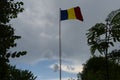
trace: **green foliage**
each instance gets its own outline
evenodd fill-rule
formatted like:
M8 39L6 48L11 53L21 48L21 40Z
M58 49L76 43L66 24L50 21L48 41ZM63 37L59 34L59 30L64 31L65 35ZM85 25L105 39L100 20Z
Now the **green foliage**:
M14 66L9 66L10 68L10 75L8 79L9 80L35 80L37 77L33 75L34 74L30 71L26 70L16 69L16 67Z
M4 59L0 58L0 80L8 80L9 72L9 65L8 67L7 63L4 62Z
M94 26L88 30L90 33L87 33L88 37L90 40L94 40L94 38L97 38L101 35L105 33L105 29L106 25L102 23L96 23L98 24L94 24L96 25Z
M86 33L87 37L87 40L88 44L90 47L91 54L94 55L94 54L97 49L100 53L101 54L105 54L106 58L102 57L93 57L88 60L85 65L84 64L82 75L81 73L82 80L104 80L108 79L109 76L109 80L120 80L120 50L113 50L111 53L107 54L106 51L107 51L109 47L114 47L115 43L114 45L115 42L120 42L120 9L117 10L113 11L107 16L107 17L105 21L107 22L105 23L97 23L92 27L88 30L88 33ZM105 70L108 69L107 71ZM108 68L105 68L106 67ZM110 74L107 74L108 73Z
M107 49L110 45L114 46L112 42L106 42L105 36L106 30L106 25L102 23L96 23L95 26L94 26L87 31L90 31L86 34L88 39L87 41L89 46L90 45L91 46L90 50L92 54L93 55L97 49L102 55L103 53L102 52L106 50L104 49Z
M120 24L115 25L117 24L113 25L113 26L110 31L111 38L112 36L113 38L114 43L115 42L119 41L117 42L120 42Z
M36 79L31 72L32 71L24 70L16 69L16 68L9 65L8 66L9 62L9 59L12 58L20 58L18 57L26 55L26 51L10 51L10 49L15 47L18 45L16 44L18 43L14 42L22 37L20 36L15 35L14 30L15 32L14 27L13 29L9 23L11 19L17 18L18 13L19 13L23 12L24 8L22 8L23 4L23 2L16 2L13 0L0 0L0 80L34 80Z
M0 80L35 80L37 77L33 75L33 73L31 71L28 71L28 70L21 70L21 69L16 69L16 67L15 66L12 66L7 64L1 66L7 67L6 68L0 67ZM1 70L2 68L3 70ZM5 71L4 71L5 70Z
M17 46L16 42L15 44L15 40L22 38L20 36L16 36L14 32L14 29L9 25L10 26L6 25L2 25L1 23L0 28L0 59L2 59L4 63L5 62L9 62L9 58L12 57L13 58L22 56L26 54L26 51L22 51L18 52L17 51L11 52L8 50Z
M105 70L106 63L106 59L103 57L93 57L89 59L86 63L83 68L83 70L81 74L81 76L82 80L106 80L106 68ZM108 61L109 63L109 79L112 80L120 80L120 75L119 77L120 73L120 65L117 65L119 64L112 62L114 61Z
M11 19L16 18L17 18L18 13L23 12L24 8L20 7L23 5L23 2L16 2L13 0L0 0L0 24L3 23L4 24L8 23Z
M110 60L111 60L116 63L120 64L120 50L114 49L116 50L114 50L108 54L109 61Z
M115 42L120 42L120 10L116 10L116 11L111 12L106 19L106 24L102 23L97 23L92 27L88 30L88 33L86 33L87 37L87 41L89 46L91 47L90 50L93 56L96 50L97 50L102 54L103 54L105 50L109 48L111 46L113 47Z

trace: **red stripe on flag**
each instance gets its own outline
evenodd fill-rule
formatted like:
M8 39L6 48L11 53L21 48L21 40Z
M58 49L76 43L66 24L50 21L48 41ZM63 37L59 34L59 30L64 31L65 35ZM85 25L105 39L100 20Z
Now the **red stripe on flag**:
M80 7L75 7L74 10L75 10L75 14L77 19L83 21L83 17L81 12Z

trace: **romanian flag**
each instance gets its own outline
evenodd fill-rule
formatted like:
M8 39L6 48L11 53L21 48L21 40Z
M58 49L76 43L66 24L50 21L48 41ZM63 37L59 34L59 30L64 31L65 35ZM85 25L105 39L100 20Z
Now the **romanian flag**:
M83 21L83 17L81 12L80 7L76 6L78 7L71 8L66 10L61 10L60 13L60 18L61 16L60 20L66 20L73 19L77 19L81 21Z

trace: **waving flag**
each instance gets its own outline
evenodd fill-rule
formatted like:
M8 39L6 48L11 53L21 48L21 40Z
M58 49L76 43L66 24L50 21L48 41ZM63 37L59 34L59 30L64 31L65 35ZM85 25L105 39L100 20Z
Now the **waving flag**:
M83 21L83 17L81 12L80 7L76 6L78 7L71 8L66 10L61 10L60 13L61 17L60 15L61 19L60 17L61 22L63 20L75 19L79 19L77 20Z

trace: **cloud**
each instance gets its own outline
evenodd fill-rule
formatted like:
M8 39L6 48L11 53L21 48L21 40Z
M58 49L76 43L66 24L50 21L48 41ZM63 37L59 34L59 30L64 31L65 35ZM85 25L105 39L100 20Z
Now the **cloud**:
M74 73L72 74L76 73L76 74L82 71L82 66L80 65L62 65L62 70L69 73Z
M72 80L73 79L77 80L75 79L77 78L72 78L72 79L70 77L65 77L67 78L62 78L62 80L66 80L70 79ZM53 79L47 79L50 80L60 80L57 78Z
M82 71L83 70L83 66L81 65L73 64L69 65L71 64L67 64L63 63L61 66L62 71L69 73L76 74ZM50 68L54 70L55 72L59 70L59 64L53 64L49 66L51 67Z
M34 0L36 1L30 0L22 0L24 3L25 10L24 12L19 14L17 19L12 20L11 22L14 28L15 28L15 32L16 34L21 36L22 37L20 40L16 41L18 43L16 48L12 49L14 50L23 51L21 50L25 50L29 53L28 54L18 59L14 59L17 65L20 62L27 64L35 64L37 65L41 60L41 62L47 60L54 60L56 61L55 65L53 61L50 66L50 69L53 69L59 58L59 52L58 37L59 13L59 8L63 9L67 9L72 7L79 6L81 7L82 15L83 13L84 22L81 22L77 20L70 20L62 21L61 24L61 30L62 44L61 42L62 48L62 70L67 73L71 73L75 74L82 71L82 64L86 62L86 60L88 60L91 55L90 54L89 47L87 44L87 38L86 34L88 29L94 25L99 22L104 22L105 19L110 12L119 8L120 7L119 2L120 4L120 0L114 0L116 1L110 0L69 0L71 1L65 0ZM44 79L43 80L47 79L45 74ZM68 80L69 77L68 77L63 80ZM59 80L57 79L50 79L53 80Z
M67 1L59 1L51 0L53 1L41 0L37 0L33 2L32 0L26 1L28 0L24 1L25 5L25 10L23 13L19 14L18 18L12 21L14 27L17 35L23 36L22 37L18 42L17 48L15 49L20 50L25 50L29 53L27 55L19 59L19 61L25 62L28 63L36 63L40 61L40 60L49 59L58 59L59 52L58 51L59 47L58 46L58 31L59 9L60 5L59 3L67 4ZM89 53L83 48L85 47L80 47L86 45L86 43L84 44L86 38L85 37L85 28L82 27L84 23L77 21L69 21L71 22L66 21L65 22L61 22L62 32L62 59L65 60L78 61L78 58L80 61L85 54L83 53ZM74 2L76 1L73 1L70 3ZM66 6L67 7L71 5ZM79 56L80 55L82 56Z
M84 18L84 22L82 22L75 20L63 21L61 22L62 48L62 60L71 61L69 62L83 63L90 57L90 53L89 48L87 44L87 39L85 33L86 35L87 30L97 22L101 22L104 21L107 16L109 12L119 7L119 0L113 1L107 1L109 0L102 1L98 1L94 0L90 1L76 1L78 0L69 1L69 3L65 0L59 1L61 0L50 0L52 1L44 0L35 0L37 1L29 0L25 0L24 3L25 10L23 13L19 14L18 18L12 21L13 24L12 24L15 29L17 35L23 36L22 37L18 42L17 48L14 49L19 50L25 50L29 53L27 55L19 59L19 61L25 62L28 63L36 63L42 60L49 59L58 59L59 52L58 41L58 32L59 12L59 8L64 9L65 9L76 6L80 6ZM111 8L111 5L115 5L117 6L112 6ZM102 3L102 7L101 5Z

